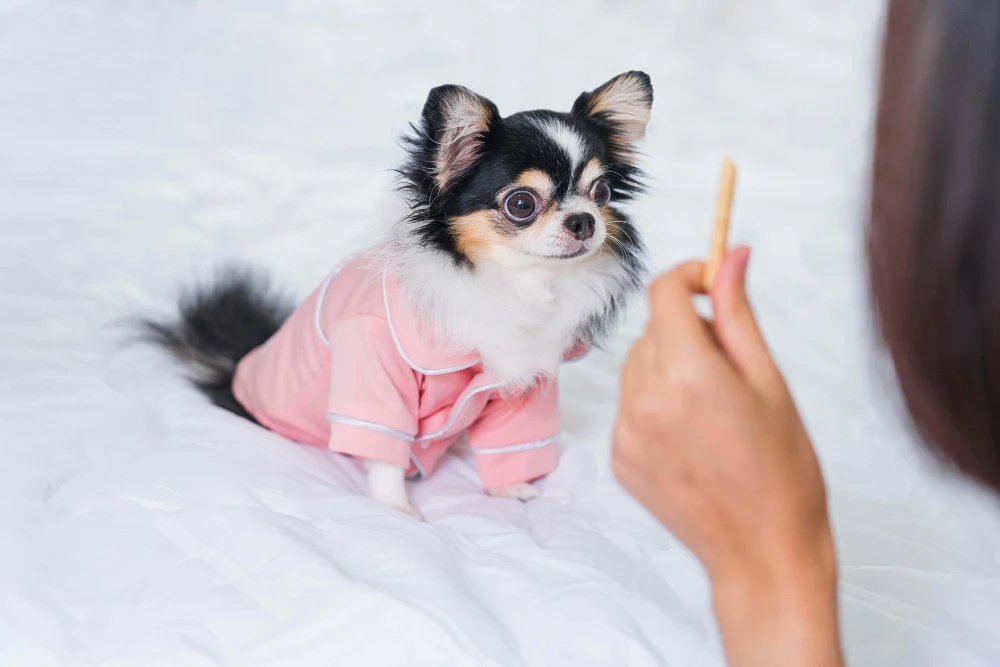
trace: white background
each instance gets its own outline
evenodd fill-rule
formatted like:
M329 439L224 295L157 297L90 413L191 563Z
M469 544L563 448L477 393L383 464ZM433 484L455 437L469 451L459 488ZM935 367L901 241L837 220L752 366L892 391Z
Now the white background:
M117 1L0 1L0 664L677 665L722 664L703 576L694 560L615 485L606 467L619 367L646 314L639 301L608 348L563 373L566 451L542 498L527 505L482 497L469 463L457 457L412 492L428 523L421 525L363 498L363 480L351 463L323 451L293 444L207 405L161 354L123 343L123 318L168 311L182 282L206 276L221 262L238 259L268 267L293 296L305 295L339 259L377 239L398 136L434 85L459 82L493 99L504 113L539 107L567 110L577 94L626 69L644 69L653 79L656 99L646 147L653 191L632 209L659 270L706 251L721 157L731 154L740 166L732 240L754 246L749 285L767 336L794 389L827 473L841 564L843 633L851 665L1000 665L1000 509L995 501L944 474L920 453L899 418L887 376L870 340L860 251L880 14L875 0L718 0L530 2Z

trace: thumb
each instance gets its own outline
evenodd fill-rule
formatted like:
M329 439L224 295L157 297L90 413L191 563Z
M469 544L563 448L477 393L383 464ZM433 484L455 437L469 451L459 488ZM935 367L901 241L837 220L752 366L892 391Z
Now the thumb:
M769 387L776 378L780 380L780 376L768 350L755 318L745 290L745 278L750 256L750 247L740 246L728 252L716 277L710 293L713 305L715 332L720 344L736 367L751 383L760 388Z

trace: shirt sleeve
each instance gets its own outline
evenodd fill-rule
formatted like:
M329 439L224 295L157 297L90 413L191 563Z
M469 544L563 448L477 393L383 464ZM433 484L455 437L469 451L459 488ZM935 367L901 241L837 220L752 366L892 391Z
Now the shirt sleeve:
M329 445L333 451L386 462L405 468L409 467L411 446L418 429L419 379L397 350L386 322L377 318L364 316L340 322L329 332L331 364L327 417L331 427Z
M475 455L481 481L488 488L530 481L546 475L557 467L559 454L558 442L561 428L557 379L543 377L532 391L512 396L499 396L491 400L480 417L468 430L469 445Z

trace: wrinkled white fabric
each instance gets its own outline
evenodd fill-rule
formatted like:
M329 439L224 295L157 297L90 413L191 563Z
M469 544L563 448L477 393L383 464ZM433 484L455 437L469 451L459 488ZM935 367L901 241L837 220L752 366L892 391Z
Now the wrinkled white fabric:
M740 164L732 239L754 245L749 284L764 330L799 400L828 476L842 571L843 632L850 665L1000 665L1000 508L982 494L944 475L920 454L901 422L870 342L860 248L880 6L873 0L700 0L540 3L255 1L157 2L0 0L0 665L639 665L721 665L703 574L690 556L614 484L607 467L618 369L645 316L640 302L607 347L563 371L566 453L540 498L527 504L482 496L468 460L453 458L428 482L411 487L425 525L364 498L363 477L351 463L315 448L296 445L207 405L161 353L121 343L123 317L171 311L180 281L206 277L224 260L239 259L266 266L299 298L334 264L374 239L388 170L402 155L394 142L434 84L462 83L492 98L504 113L541 106L568 109L576 95L631 67L650 72L657 94L646 146L652 193L633 208L659 269L706 251L719 165L726 153Z

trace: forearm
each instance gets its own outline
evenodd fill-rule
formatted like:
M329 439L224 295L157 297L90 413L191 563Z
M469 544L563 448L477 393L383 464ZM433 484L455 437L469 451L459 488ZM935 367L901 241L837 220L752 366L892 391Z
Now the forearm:
M831 540L801 553L792 554L757 568L748 568L713 576L713 604L723 638L729 667L843 667L838 625L836 561Z

